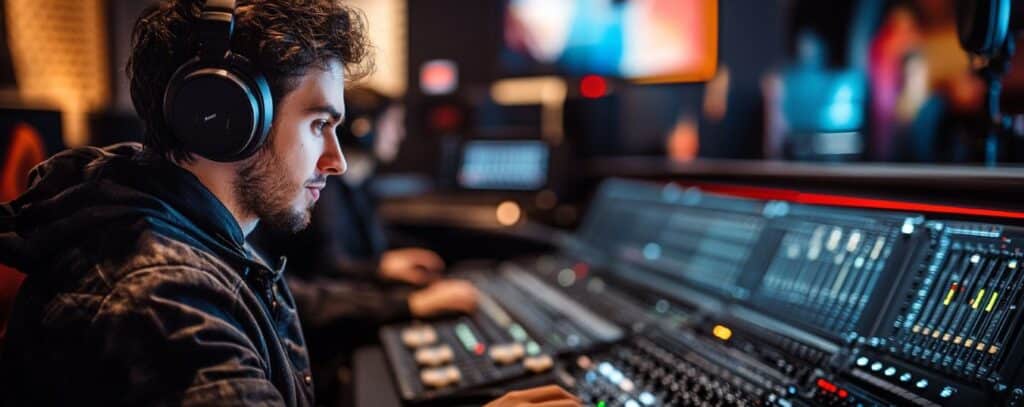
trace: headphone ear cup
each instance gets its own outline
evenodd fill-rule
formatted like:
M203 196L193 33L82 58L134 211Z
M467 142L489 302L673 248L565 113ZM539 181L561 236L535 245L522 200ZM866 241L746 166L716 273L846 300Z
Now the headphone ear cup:
M248 158L257 152L265 143L269 135L272 126L274 114L274 106L272 93L267 78L243 56L232 53L228 55L228 62L239 76L247 79L250 92L255 98L254 102L257 107L258 117L254 122L255 130L252 138L246 146L241 151L236 159Z
M173 137L189 151L212 160L224 162L237 161L252 155L265 141L272 121L273 107L268 84L264 77L251 68L243 57L228 54L223 64L204 64L198 58L182 66L172 77L165 92L164 107L165 120L172 130Z
M993 56L999 52L1007 38L1009 27L1011 8L1011 0L960 0L956 1L957 26L958 34L962 47L970 53L986 56Z

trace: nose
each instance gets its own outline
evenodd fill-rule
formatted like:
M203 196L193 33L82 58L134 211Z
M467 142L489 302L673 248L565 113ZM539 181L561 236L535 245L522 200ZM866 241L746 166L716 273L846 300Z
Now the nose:
M347 164L340 147L337 137L324 137L325 141L324 150L317 163L317 168L320 173L328 175L339 175L344 173L347 169Z

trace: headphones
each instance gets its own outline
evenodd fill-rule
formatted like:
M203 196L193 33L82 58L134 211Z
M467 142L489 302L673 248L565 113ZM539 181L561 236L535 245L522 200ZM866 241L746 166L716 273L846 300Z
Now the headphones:
M172 131L172 136L188 151L214 161L229 162L245 159L255 153L266 141L273 119L273 101L266 77L244 57L231 52L230 47L234 23L235 0L207 0L204 4L197 26L199 43L197 56L185 63L174 72L164 93L163 114Z
M1011 24L1011 0L958 0L956 4L957 28L961 45L967 51L974 54L990 57L999 54L1007 39Z

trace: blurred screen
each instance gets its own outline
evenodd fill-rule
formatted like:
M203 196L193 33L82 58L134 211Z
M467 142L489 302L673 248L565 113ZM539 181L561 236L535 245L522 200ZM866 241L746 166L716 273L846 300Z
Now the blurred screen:
M563 73L573 75L592 73L636 79L667 81L703 81L712 78L717 62L718 0L509 0L505 16L505 49L501 58L504 71L513 75L529 75L543 73Z
M0 202L14 199L28 188L28 173L37 164L49 156L64 149L62 137L62 128L61 113L57 111L21 109L0 109Z
M793 69L783 73L784 83L782 102L783 112L788 124L793 131L808 132L830 132L853 131L861 129L864 123L864 107L867 97L867 87L865 75L857 70L827 70Z
M535 190L544 187L547 181L549 149L545 143L537 140L478 140L467 142L463 150L461 165L457 177L459 186L468 189L504 190Z

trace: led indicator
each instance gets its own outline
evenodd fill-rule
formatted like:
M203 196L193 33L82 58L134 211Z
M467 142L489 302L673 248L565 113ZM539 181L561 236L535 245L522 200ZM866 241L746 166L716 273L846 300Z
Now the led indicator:
M714 336L724 341L729 340L732 335L731 329L722 325L714 325L712 332Z
M817 382L818 387L822 390L829 393L835 393L839 389L835 385L824 379L818 379Z
M607 84L604 78L596 75L588 75L583 77L580 83L580 91L583 97L591 99L596 99L605 96L608 88Z
M576 263L573 267L573 271L575 272L577 279L581 279L587 276L589 270L589 266L585 263L579 262L581 263Z
M943 305L948 306L952 300L957 290L957 283L953 283L945 299Z
M986 312L991 312L996 303L998 296L998 292L994 291L993 291L992 295L985 309Z
M979 307L982 300L985 294L985 290L984 289L980 289L974 301L971 303L972 309L976 309Z
M476 337L468 326L464 324L457 324L455 328L455 332L457 337L467 350L472 352L476 348L479 343Z

